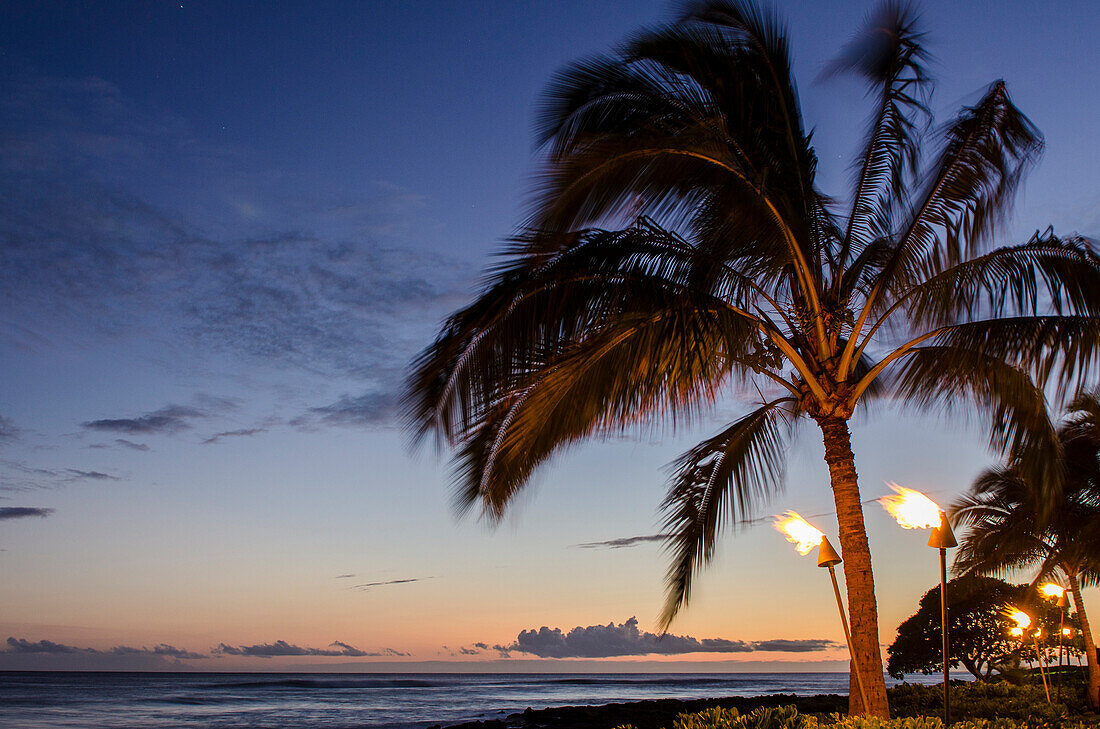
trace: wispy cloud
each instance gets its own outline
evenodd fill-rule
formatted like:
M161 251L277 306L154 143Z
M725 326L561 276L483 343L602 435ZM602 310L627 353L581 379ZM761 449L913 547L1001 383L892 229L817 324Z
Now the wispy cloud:
M669 535L665 534L654 534L652 535L647 535L618 538L605 541L578 544L573 546L586 549L616 549L630 547L641 544L665 541Z
M623 623L577 627L565 632L558 628L543 627L521 632L510 645L492 645L492 649L505 656L514 653L523 653L545 658L602 658L622 656L659 655L676 655L701 652L710 653L746 653L758 651L804 652L826 650L835 644L825 639L748 641L719 638L699 638L669 634L661 635L639 630L637 619L633 617ZM467 649L473 652L490 650L486 643L478 643Z
M356 575L353 573L349 573L345 574L336 575L334 579L343 579L354 578Z
M408 578L371 582L354 585L348 588L362 591L369 590L377 587L384 586L404 584L417 582L429 579L434 579L434 577L426 577L422 578Z
M21 431L10 419L0 415L0 446L18 439Z
M75 469L65 469L65 473L69 474L75 479L102 480L110 480L117 481L121 478L109 474L97 471L86 471Z
M170 404L158 410L134 417L100 419L82 423L83 428L94 431L123 433L133 435L145 435L172 434L191 427L194 419L208 417L207 413L192 407Z
M233 646L223 643L214 649L215 654L264 658L294 656L361 657L394 656L405 656L409 654L387 648L372 652L364 651L342 642L336 640L327 648L322 649L298 646L282 640L278 640L272 643L267 643L245 646Z
M246 429L241 429L216 433L202 441L202 444L213 444L224 438L241 437L245 437L259 434L267 432L267 428L250 428Z
M398 399L395 394L388 392L369 392L355 397L344 395L335 402L328 405L312 408L305 414L291 421L292 425L307 428L317 422L337 426L374 427L393 423L397 413Z
M421 226L428 201L419 192L378 180L355 195L304 197L247 151L206 143L182 119L149 113L113 84L96 79L56 79L26 75L10 78L0 109L0 239L0 306L24 324L19 332L4 332L27 348L103 333L154 331L156 340L173 342L181 352L222 353L292 365L312 373L347 376L389 392L397 390L404 366L438 319L477 275L471 262L432 253L412 243L412 227ZM125 434L161 432L164 427L137 417L98 420L102 429ZM321 425L346 424L349 418L317 413ZM147 185L169 171L172 185ZM185 188L195 193L177 197L171 190Z
M22 461L12 460L0 460L0 475L4 476L0 491L18 492L61 487L81 481L116 481L121 479L117 476L99 471L70 468L55 469L32 466Z
M45 518L55 511L51 508L27 507L0 507L0 520L4 520L36 517L41 518Z
M837 645L834 641L826 639L807 639L799 640L775 639L769 640L757 641L753 643L754 649L758 651L793 652L814 652L827 650Z

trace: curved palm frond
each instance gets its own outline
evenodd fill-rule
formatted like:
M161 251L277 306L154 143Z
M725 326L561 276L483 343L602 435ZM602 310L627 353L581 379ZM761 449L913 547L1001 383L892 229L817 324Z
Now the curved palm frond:
M894 247L894 252L880 273L876 288L863 310L889 305L882 292L888 289L899 295L916 283L964 260L975 252L1002 219L1025 172L1037 159L1043 147L1041 135L1022 112L1012 104L1003 81L995 82L977 105L964 109L944 131L945 143Z
M662 629L667 629L680 609L689 602L694 574L713 557L717 537L726 523L731 525L750 516L755 502L772 494L781 487L784 472L782 424L785 416L783 408L794 403L792 398L783 398L765 404L740 419L717 435L703 442L679 458L671 467L674 474L669 493L662 507L666 514L663 530L670 535L665 546L672 558L666 578L667 588L666 602L659 621Z
M920 44L922 34L916 31L912 6L885 2L870 19L861 31L826 69L823 76L852 72L865 78L871 92L878 94L878 106L867 132L862 153L854 164L855 190L847 224L836 260L838 267L846 267L851 253L858 255L869 246L891 235L895 208L906 199L908 179L917 173L921 121L930 118L926 103L931 91L925 65L928 56ZM840 283L843 277L835 275L833 283Z

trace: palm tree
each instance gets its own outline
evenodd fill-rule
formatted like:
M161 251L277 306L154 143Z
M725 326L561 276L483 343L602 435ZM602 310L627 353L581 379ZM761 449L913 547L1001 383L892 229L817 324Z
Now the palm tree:
M865 708L853 694L851 711L887 715L871 561L847 422L859 404L881 393L926 407L968 399L990 414L996 443L1024 448L1052 437L1038 381L1088 368L1100 341L1100 266L1085 242L1044 233L1020 245L993 249L989 241L1024 171L1041 151L1041 138L998 81L943 129L927 164L920 165L920 138L927 125L925 55L907 9L887 4L831 69L862 75L874 94L874 114L855 168L855 186L847 215L815 187L816 155L801 117L784 30L774 15L748 2L720 1L688 6L676 22L636 34L613 54L576 63L557 75L548 92L538 125L544 165L532 214L475 302L453 314L413 366L406 405L418 441L431 432L455 450L458 503L497 518L539 465L579 440L662 420L691 421L734 387L762 386L762 404L680 458L664 505L671 557L663 628L689 600L693 576L711 558L720 528L742 518L782 485L787 423L805 415L821 427L838 518L855 653L870 698Z
M952 506L956 521L970 526L958 552L953 568L956 573L1000 576L1016 570L1038 569L1034 583L1060 573L1069 584L1080 621L1088 661L1088 705L1094 709L1100 708L1100 666L1080 587L1100 585L1100 391L1078 396L1068 407L1069 416L1057 432L1063 453L1064 481L1051 516L1043 517L1051 490L1020 468L1019 458L1011 458L1006 466L985 471L975 482L971 492Z

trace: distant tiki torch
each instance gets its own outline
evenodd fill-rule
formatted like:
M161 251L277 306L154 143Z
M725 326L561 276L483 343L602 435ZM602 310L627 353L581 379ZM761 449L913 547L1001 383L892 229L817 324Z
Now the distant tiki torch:
M1016 622L1016 627L1010 631L1013 636L1020 637L1022 645L1026 641L1027 633L1032 621L1030 615L1017 608L1008 612L1008 617ZM1031 632L1036 652L1036 656L1039 661L1041 675L1048 704L1051 702L1049 687L1043 665L1038 642L1038 639L1041 634L1041 628Z
M941 602L941 619L943 675L944 726L950 725L949 675L949 632L947 590L946 549L958 546L947 516L936 503L920 492L893 484L888 484L897 495L884 497L880 502L902 527L908 529L932 528L928 546L940 550Z
M1047 599L1055 600L1059 610L1059 634L1058 671L1056 684L1057 688L1057 698L1061 701L1062 663L1064 640L1067 630L1064 625L1066 609L1068 605L1068 597L1065 589L1055 583L1045 583L1039 587L1040 594Z
M800 515L793 511L787 511L784 516L777 519L775 523L776 528L786 536L787 540L796 545L796 550L805 557L816 545L818 549L818 566L828 568L850 656L852 671L855 675L858 690L864 713L868 713L869 708L859 664L856 658L847 618L834 569L842 560L823 533L805 521Z

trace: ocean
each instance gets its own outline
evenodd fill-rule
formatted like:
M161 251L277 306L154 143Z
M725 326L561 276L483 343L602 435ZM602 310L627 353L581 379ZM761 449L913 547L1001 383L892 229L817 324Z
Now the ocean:
M847 673L615 674L361 674L6 672L0 672L0 727L7 729L356 729L424 729L430 725L496 718L525 709L569 705L591 705L659 698L683 699L787 693L806 695L847 692ZM935 676L915 678L934 682Z

